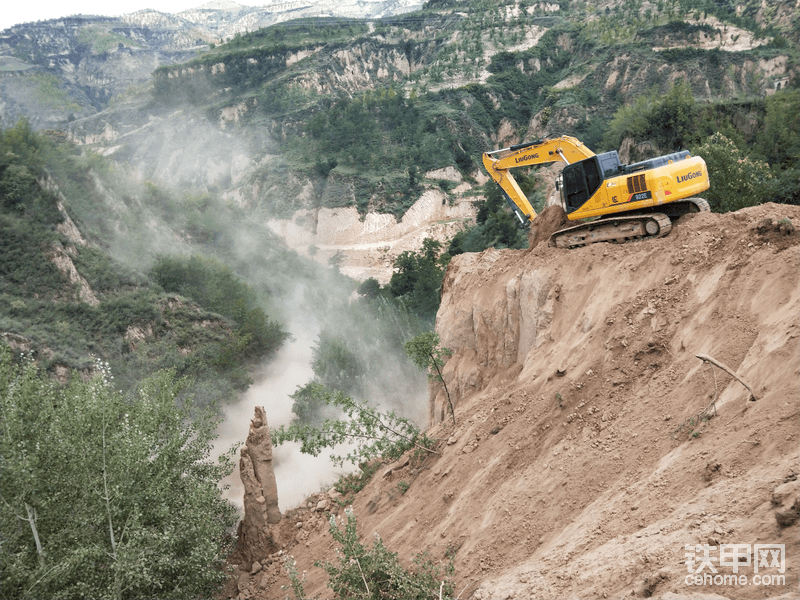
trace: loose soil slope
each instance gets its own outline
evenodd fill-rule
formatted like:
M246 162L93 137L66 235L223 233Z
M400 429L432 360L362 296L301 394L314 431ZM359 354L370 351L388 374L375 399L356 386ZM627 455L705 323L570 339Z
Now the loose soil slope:
M445 381L456 405L457 427L452 427L442 389L432 390L430 435L441 439L440 454L422 463L385 465L352 503L365 544L377 533L403 558L426 549L437 561L455 553L456 586L461 598L593 598L643 596L748 598L797 597L800 548L797 522L781 527L776 520L798 499L798 414L800 407L800 248L797 234L782 235L776 222L787 217L800 226L800 208L768 204L724 215L706 213L682 218L666 238L621 245L600 244L568 252L541 244L528 251L489 251L455 257L446 275L437 326L444 345L455 351L445 368ZM785 586L686 586L686 545L775 543L786 545ZM327 531L327 513L337 505L322 493L286 516L274 537L307 573L308 596L332 596L314 560L334 560L334 544ZM277 554L258 572L239 579L240 597L292 597ZM732 377L696 358L702 352L727 364L754 388L757 401ZM716 397L716 417L694 426L688 422ZM777 568L760 568L759 574L777 574ZM720 574L732 575L732 567L717 567ZM752 565L738 569L752 579ZM404 495L397 483L411 483Z

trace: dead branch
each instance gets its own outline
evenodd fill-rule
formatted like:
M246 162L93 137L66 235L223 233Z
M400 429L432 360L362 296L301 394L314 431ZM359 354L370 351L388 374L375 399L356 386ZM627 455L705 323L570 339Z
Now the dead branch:
M713 376L714 380L715 391L712 399L708 406L707 406L696 415L687 418L674 430L671 437L674 438L678 433L682 433L688 428L690 432L695 437L701 433L693 431L698 427L713 417L717 415L716 403L719 393L715 371L709 366ZM710 413L713 408L713 414Z
M730 368L713 357L703 354L696 354L697 358L705 362L708 362L728 373L746 388L747 388L750 393L749 401L755 401L757 400L751 386L746 382Z

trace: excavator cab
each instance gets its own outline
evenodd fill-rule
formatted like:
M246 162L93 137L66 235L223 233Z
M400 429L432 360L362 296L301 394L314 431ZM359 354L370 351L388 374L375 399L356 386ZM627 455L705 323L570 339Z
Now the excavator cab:
M596 191L602 182L602 176L600 175L596 157L592 157L566 166L562 172L562 178L561 193L563 206L568 214L580 208Z
M621 167L617 151L609 151L568 165L564 167L559 185L563 207L568 214L580 208L589 198L593 196L605 179L618 173Z

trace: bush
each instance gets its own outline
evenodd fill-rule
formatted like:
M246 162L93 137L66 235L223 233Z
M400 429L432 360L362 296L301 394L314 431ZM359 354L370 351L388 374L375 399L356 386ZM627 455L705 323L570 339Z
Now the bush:
M340 546L337 563L327 562L314 564L326 571L329 578L328 585L338 598L374 600L436 599L453 598L454 586L446 577L454 572L452 561L446 566L435 565L426 553L417 554L413 560L413 568L407 569L401 564L396 553L389 550L376 533L371 550L366 548L358 539L356 518L352 510L345 510L346 521L331 516L329 527L330 534Z
M707 141L696 148L694 153L704 159L707 165L710 179L710 188L704 194L713 211L718 212L734 211L749 206L753 206L769 200L775 194L774 178L767 164L743 155L733 142L719 133L715 133Z

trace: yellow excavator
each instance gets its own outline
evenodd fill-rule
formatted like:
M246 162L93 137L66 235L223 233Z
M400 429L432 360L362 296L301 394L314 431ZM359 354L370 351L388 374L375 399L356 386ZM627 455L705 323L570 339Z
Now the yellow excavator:
M566 164L556 182L556 188L560 191L561 203L569 220L597 219L557 231L550 237L550 244L564 248L578 247L601 241L622 242L649 237L662 237L669 233L672 221L687 213L711 210L706 200L695 196L709 188L709 175L703 158L691 156L688 151L682 151L627 165L621 164L617 150L596 154L574 137L560 136L515 145L483 154L483 163L488 173L501 187L509 204L523 226L528 226L536 216L536 212L509 171L513 168L562 161Z

